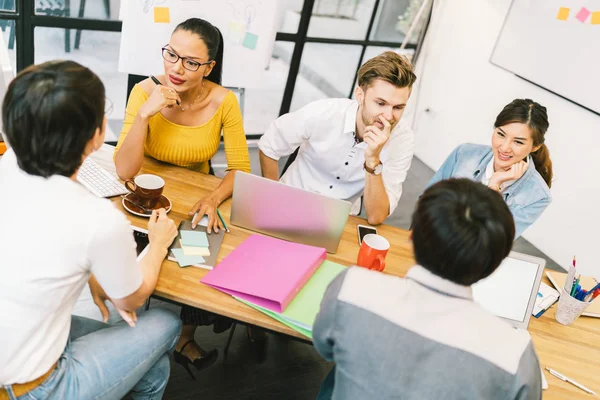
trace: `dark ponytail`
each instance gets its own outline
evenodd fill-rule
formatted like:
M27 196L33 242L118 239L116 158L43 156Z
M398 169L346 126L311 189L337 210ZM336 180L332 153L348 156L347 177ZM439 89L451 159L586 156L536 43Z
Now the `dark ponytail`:
M546 107L539 104L530 99L515 99L510 104L506 105L497 117L494 126L497 128L512 123L522 123L528 125L530 129L534 148L539 146L538 150L531 153L532 159L536 169L550 189L553 175L552 164L548 148L545 144L545 134L549 126L547 111Z
M207 21L199 18L191 18L177 25L174 31L183 30L198 35L205 43L207 47L210 60L216 63L211 72L206 78L214 83L221 85L222 77L223 54L224 48L223 38L219 29Z

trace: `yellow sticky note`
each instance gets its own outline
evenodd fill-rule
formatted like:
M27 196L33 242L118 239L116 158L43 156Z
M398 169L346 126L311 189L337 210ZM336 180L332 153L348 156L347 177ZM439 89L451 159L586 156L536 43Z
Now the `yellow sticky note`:
M556 19L565 21L566 20L568 19L570 12L570 8L562 7L561 7L557 15Z
M596 11L598 12L592 12L591 24L600 24L600 11Z
M157 23L170 23L170 15L169 8L167 7L154 7L154 22Z

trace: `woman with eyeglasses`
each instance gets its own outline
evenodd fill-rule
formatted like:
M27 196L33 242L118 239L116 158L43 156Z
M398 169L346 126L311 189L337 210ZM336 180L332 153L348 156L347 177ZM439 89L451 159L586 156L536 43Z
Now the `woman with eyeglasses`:
M207 174L212 173L209 162L218 150L222 131L228 167L228 172L217 189L199 200L190 211L190 216L197 213L192 222L194 227L203 215L208 215L208 232L224 229L216 212L217 206L232 195L235 170L250 172L250 161L240 108L234 93L221 86L223 51L223 40L220 31L206 20L191 18L179 24L175 29L168 44L161 49L164 62L164 74L149 78L134 86L129 97L123 128L115 152L115 162L118 175L123 179L130 179L139 172L145 155L169 163ZM183 305L181 313L184 327L176 347L174 360L183 366L193 378L189 363L200 370L212 365L218 357L218 350L205 351L193 340L197 325L215 325L213 330L218 333L225 331L232 323L216 315Z

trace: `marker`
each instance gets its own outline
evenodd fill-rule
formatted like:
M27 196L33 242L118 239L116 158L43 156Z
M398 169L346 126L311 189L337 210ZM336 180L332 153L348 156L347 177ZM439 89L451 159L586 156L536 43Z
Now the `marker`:
M150 76L150 77L153 81L154 83L158 85L162 85L159 80L155 77L154 76ZM180 105L180 104L179 100L176 100L176 103L179 107Z

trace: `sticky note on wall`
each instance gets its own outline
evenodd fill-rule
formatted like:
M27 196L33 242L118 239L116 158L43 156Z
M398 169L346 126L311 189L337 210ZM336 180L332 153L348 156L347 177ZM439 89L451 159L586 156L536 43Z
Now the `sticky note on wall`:
M587 8L583 7L582 7L580 11L577 13L576 17L580 22L585 23L586 20L591 13Z
M570 8L562 7L561 7L557 15L556 19L565 21L568 19L570 12Z
M600 11L597 11L592 13L591 24L600 24Z
M247 32L244 39L243 44L243 46L247 48L252 50L256 49L257 44L258 40L258 36L254 34Z
M169 8L167 7L154 7L154 22L157 23L170 23L170 15Z

